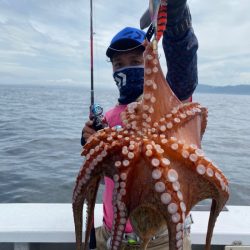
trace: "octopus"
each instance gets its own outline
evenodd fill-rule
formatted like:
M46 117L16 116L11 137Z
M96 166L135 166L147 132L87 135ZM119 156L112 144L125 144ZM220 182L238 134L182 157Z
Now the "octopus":
M220 169L206 156L201 148L201 140L207 126L207 109L198 103L182 103L172 91L164 76L159 63L157 45L154 41L147 44L144 54L144 64L145 68L143 97L140 101L131 103L121 115L123 126L109 127L105 128L90 137L83 148L82 155L85 156L85 160L78 174L73 194L73 210L75 226L77 250L81 250L82 246L83 205L87 202L87 212L85 242L88 242L92 223L97 192L101 179L106 176L112 179L115 185L113 192L113 202L114 220L111 235L111 250L120 249L127 220L129 219L135 233L140 237L141 249L146 249L150 240L161 228L168 227L169 250L183 249L184 226L185 219L191 210L196 204L205 199L212 199L205 246L206 250L210 249L213 230L217 218L229 197L228 181ZM86 243L84 249L88 248Z

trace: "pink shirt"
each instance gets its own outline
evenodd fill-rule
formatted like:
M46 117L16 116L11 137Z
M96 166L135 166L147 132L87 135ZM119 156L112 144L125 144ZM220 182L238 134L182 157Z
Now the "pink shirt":
M112 229L113 217L112 192L113 194L114 184L113 180L107 177L104 177L105 187L103 195L103 204L104 222L105 224L108 228L110 230ZM105 114L105 118L110 128L111 127L118 125L122 125L122 122L120 116L121 112L124 111L127 105L118 105L111 109ZM129 233L133 231L132 227L129 221L128 220L126 225L125 232Z

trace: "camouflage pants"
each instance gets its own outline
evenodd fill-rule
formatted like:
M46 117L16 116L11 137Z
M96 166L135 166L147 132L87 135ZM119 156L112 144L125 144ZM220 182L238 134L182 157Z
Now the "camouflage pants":
M97 246L97 250L108 250L107 246L107 242L110 236L110 234L107 229L103 226L101 227L96 228L96 236ZM168 235L164 235L164 236L161 237L161 236L155 239L150 241L147 248L149 250L168 250L169 248L168 239ZM136 250L140 249L140 246L138 245L131 245L124 243L123 243L121 248L119 249L124 250ZM183 250L191 250L191 246L190 237L186 235L184 237L184 245Z

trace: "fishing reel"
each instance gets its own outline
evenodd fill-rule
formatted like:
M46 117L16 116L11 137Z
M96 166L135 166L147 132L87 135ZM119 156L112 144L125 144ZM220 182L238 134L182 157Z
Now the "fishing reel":
M98 104L94 104L90 106L90 110L89 119L93 121L93 123L92 128L96 131L100 130L108 126L103 115L103 108ZM83 131L82 133L81 140L81 144L83 147L86 143L86 141L84 137L83 136Z
M90 107L90 113L89 117L93 122L93 123L92 127L97 131L102 129L107 126L107 125L104 118L103 113L103 108L98 104L92 104Z

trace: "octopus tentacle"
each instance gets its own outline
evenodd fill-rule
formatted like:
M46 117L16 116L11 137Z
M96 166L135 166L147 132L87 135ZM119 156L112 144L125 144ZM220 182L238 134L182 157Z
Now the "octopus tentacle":
M77 200L73 198L73 203L72 205L74 218L75 230L77 232L76 235L76 242L77 250L81 250L82 248L82 232L83 216L82 209L83 211L83 206L85 198L83 195L80 199Z
M189 193L188 195L191 201L186 203L182 202L181 207L183 215L191 210L194 205L201 200L208 198L213 198L208 229L206 244L207 244L206 249L209 249L210 246L213 228L217 217L220 212L225 204L228 197L228 183L225 177L221 172L209 159L205 157L203 151L195 145L191 145L189 146L184 144L178 143L176 139L172 138L167 145L171 151L176 153L170 155L177 158L181 155L186 161L185 165L187 169L191 170L204 177L204 181L200 185L200 189L197 189L195 193ZM187 196L185 190L186 186L181 187L184 191L184 195L181 194L181 196ZM205 188L208 191L204 192ZM218 192L214 192L215 189ZM214 179L214 175L216 178Z
M99 146L102 147L104 143L105 144L109 144L115 139L119 138L119 135L122 135L124 130L123 128L116 129L115 127L113 128L105 128L99 131L94 135L91 136L87 141L83 149L81 154L82 156L86 156L88 153L93 152L94 149Z
M87 191L85 196L77 196L79 197L74 196L73 207L74 216L75 228L81 232L82 232L82 227L83 215L82 213L84 201L87 200L86 229L85 238L85 242L87 242L89 237L93 220L94 214L94 210L96 198L97 193L99 184L101 178L99 177L94 178L96 179L91 179L91 180L85 191ZM82 245L82 234L78 234L76 238L77 246L77 250L80 250ZM87 250L87 244L85 244L84 250ZM78 192L78 189L76 189L75 192Z
M154 127L161 133L168 132L166 131L172 130L170 131L177 130L188 122L192 120L195 116L200 115L205 112L205 109L202 107L197 103L187 103L189 104L182 105L178 107L171 110L171 113L167 114L161 118L160 118L159 122L154 124ZM206 127L206 124L202 125Z
M73 209L75 226L76 230L80 234L76 234L77 249L80 250L82 245L82 225L83 205L86 199L88 208L87 211L87 223L85 240L86 242L88 238L90 233L93 217L94 206L96 199L96 195L98 190L100 179L100 175L97 173L101 171L100 168L103 163L104 163L106 158L108 158L109 152L111 151L115 152L115 150L119 150L119 143L111 145L100 143L103 145L97 148L93 151L89 150L90 153L86 155L86 158L77 178L76 183L73 194ZM87 246L85 243L85 250Z
M164 158L164 151L159 144L151 143L148 142L145 146L145 154L152 167L152 177L155 191L158 193L158 199L161 204L167 208L161 210L166 220L166 221L170 221L177 226L177 222L183 224L185 219L185 214L186 210L185 205L182 200L184 199L180 190L180 185L178 181L178 175L176 171L171 167L171 163L168 158ZM177 246L181 244L182 240L180 236L181 234L179 229L178 231L178 236L176 242ZM171 229L173 235L177 234L175 227L174 225ZM169 236L171 239L171 232Z
M176 246L179 248L182 244L183 234L183 230L181 230L180 226L183 226L185 220L186 214L186 206L184 202L183 201L183 195L181 191L181 187L178 180L178 173L172 168L170 168L166 174L165 179L166 191L163 192L160 197L162 203L165 204L167 209L165 211L165 218L168 218L167 221L169 225L168 226L169 232L170 230L169 236L170 242L175 241L172 239L176 238ZM178 232L176 228L178 224Z
M116 186L114 192L115 190L115 194L113 197L114 220L113 222L111 234L111 248L115 250L118 249L121 245L123 236L125 229L126 224L128 217L127 210L126 206L124 202L124 197L126 193L127 192L121 192L126 189L123 187L119 187L119 182L115 182L115 185L118 185L118 187Z
M153 47L155 46L150 44L146 49L144 53L145 55L145 72L144 96L150 95L150 99L143 98L142 103L142 108L143 112L146 104L151 107L146 110L150 115L152 121L148 123L151 128L153 123L158 120L165 114L170 113L173 107L181 105L181 103L166 83L165 77L160 67L160 64L158 59L158 55L157 51ZM169 97L166 102L166 96Z
M94 223L94 212L96 199L99 185L101 178L102 177L98 177L94 179L93 179L91 183L92 184L88 186L87 199L86 197L87 203L86 222L85 241L86 242L88 242L88 238L89 239L92 226L92 223ZM85 244L84 250L87 250L87 244Z
M194 144L188 145L178 141L175 137L171 137L170 139L164 147L168 148L169 150L167 151L172 152L172 154L177 158L181 156L182 156L183 160L186 161L185 165L193 171L202 176L209 181L214 181L212 182L218 186L216 187L222 190L220 191L224 191L228 192L228 182L226 178L223 174L211 161L211 160L206 157L204 153L198 146ZM211 178L216 177L213 179Z
M134 165L138 161L140 146L136 141L130 140L132 141L125 141L125 145L124 143L120 154L121 156L121 161L115 161L115 167L119 169L120 174L114 174L113 178L114 184L113 199L114 219L112 228L111 241L111 246L113 250L119 249L121 244L125 228L126 223L128 218L127 204L128 196L127 192L128 180L129 173L131 172L129 166Z
M223 208L226 202L224 197L223 201L224 199L224 202L219 202L221 201L217 198L218 199L212 199L212 203L211 208L208 225L208 228L206 238L206 243L205 250L209 250L211 246L212 235L214 226L217 218L220 212Z
M75 225L76 231L79 231L80 233L76 235L77 249L80 250L82 245L82 219L83 205L85 200L87 200L87 221L85 241L89 238L89 236L93 219L93 214L96 198L97 191L99 186L100 178L99 176L95 174L97 168L99 167L97 166L100 161L107 156L107 144L104 148L101 147L97 148L93 151L90 150L92 154L87 154L85 161L79 173L73 195L73 208ZM87 246L85 243L85 250Z

